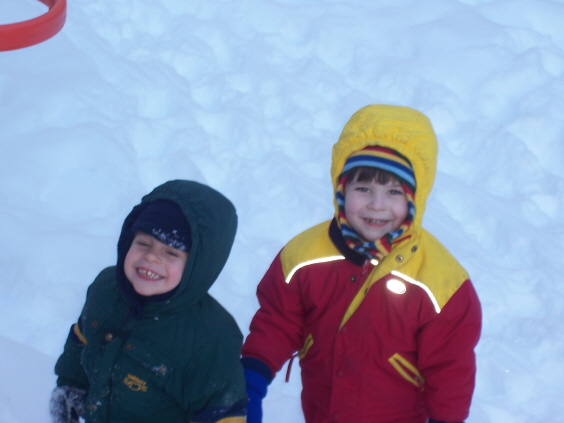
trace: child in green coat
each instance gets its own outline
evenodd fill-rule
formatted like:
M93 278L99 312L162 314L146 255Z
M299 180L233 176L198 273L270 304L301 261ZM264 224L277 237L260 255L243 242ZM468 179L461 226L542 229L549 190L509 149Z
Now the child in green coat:
M50 412L54 423L77 423L82 416L87 423L102 422L168 422L202 422L243 423L245 419L246 393L243 373L239 360L242 335L233 317L207 293L227 261L236 232L237 218L233 204L217 191L196 182L176 180L163 184L144 197L125 219L119 240L117 265L104 269L89 288L85 304L78 322L72 326L62 354L56 365L57 385L52 394Z

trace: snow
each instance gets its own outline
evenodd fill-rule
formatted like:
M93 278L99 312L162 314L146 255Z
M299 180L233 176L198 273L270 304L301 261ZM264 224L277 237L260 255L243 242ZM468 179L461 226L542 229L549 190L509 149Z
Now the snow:
M254 289L279 249L295 234L332 216L332 195L329 173L331 148L352 112L369 103L407 105L430 116L441 144L437 177L423 223L468 269L483 304L484 331L477 349L478 364L477 385L468 423L556 423L564 420L564 304L563 263L564 227L559 215L564 206L564 41L562 0L244 0L159 0L75 0L68 3L68 18L63 30L52 39L30 48L0 53L0 265L3 271L0 307L0 423L48 422L48 399L55 382L53 368L70 327L80 312L88 285L102 268L115 262L117 238L122 221L141 196L168 179L194 179L218 189L236 204L240 228L230 260L211 293L235 316L244 334L257 306ZM264 405L266 422L301 422L299 368L295 364L289 384L280 373L273 383ZM33 0L0 3L0 24L32 18L46 11L45 6Z

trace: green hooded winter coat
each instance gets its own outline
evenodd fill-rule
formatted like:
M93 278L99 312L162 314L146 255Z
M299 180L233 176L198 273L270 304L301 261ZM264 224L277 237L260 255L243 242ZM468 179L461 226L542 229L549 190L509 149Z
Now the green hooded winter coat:
M118 265L104 269L88 289L87 298L78 323L73 326L55 369L59 384L87 390L85 413L86 423L156 422L244 422L246 399L244 375L239 362L242 334L233 318L208 292L227 261L236 232L237 218L233 204L215 190L196 182L176 180L163 184L144 197L125 219L118 244ZM137 217L148 204L159 200L167 200L178 204L190 225L192 245L183 276L174 294L163 301L140 304L129 292L123 272L123 261L133 239L131 228Z

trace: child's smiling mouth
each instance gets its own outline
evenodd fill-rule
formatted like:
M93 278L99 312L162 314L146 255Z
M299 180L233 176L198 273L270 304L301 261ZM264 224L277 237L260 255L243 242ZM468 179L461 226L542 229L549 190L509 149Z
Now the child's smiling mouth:
M137 268L137 272L142 278L156 281L163 278L162 276L155 273L147 269L141 268Z
M365 222L371 225L375 225L380 226L387 224L389 222L386 220L379 220L375 219L365 218Z

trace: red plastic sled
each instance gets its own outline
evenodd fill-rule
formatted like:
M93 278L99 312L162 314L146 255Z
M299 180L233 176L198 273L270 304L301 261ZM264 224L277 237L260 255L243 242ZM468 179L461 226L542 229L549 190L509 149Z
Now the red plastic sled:
M66 0L38 0L45 4L49 9L47 13L30 20L10 24L0 25L0 51L5 51L19 49L38 44L52 37L60 31L64 25L66 18L66 13L67 7Z

